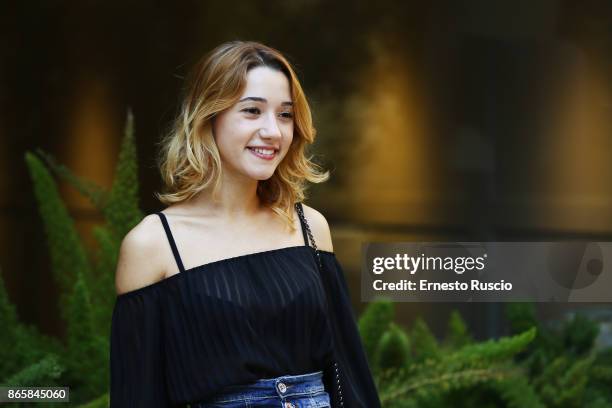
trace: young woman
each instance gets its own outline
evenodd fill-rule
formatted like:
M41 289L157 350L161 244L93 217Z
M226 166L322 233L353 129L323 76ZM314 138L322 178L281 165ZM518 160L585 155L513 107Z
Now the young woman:
M191 75L184 103L171 133L162 143L160 167L166 190L157 196L167 209L147 216L123 239L116 274L117 297L111 328L111 407L316 407L375 408L381 406L357 329L343 272L334 254L328 225L322 214L303 204L305 182L323 182L329 177L305 156L305 148L315 137L309 106L292 67L280 52L258 43L235 41L220 45L199 62Z

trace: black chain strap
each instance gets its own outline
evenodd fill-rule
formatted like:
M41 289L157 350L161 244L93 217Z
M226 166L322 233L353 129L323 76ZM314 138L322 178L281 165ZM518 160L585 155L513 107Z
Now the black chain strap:
M322 263L319 251L317 247L312 233L308 223L307 222L305 216L303 212L303 207L302 207L299 202L296 206L297 211L299 216L303 222L310 242L315 251L317 258L319 268L322 270Z
M317 247L312 233L310 229L309 225L303 212L303 208L301 203L296 203L295 207L300 218L305 228L310 242L315 251L317 259L320 274L322 275L322 263L320 253ZM340 401L340 407L344 407L340 377L339 368L338 363L334 361L335 374L338 392L338 394Z

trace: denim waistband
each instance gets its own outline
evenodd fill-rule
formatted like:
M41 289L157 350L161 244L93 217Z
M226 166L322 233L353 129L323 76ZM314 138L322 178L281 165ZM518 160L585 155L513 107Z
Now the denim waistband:
M313 395L324 391L324 386L322 381L323 371L316 372L299 375L287 375L274 378L261 379L255 382L249 384L234 386L229 386L223 389L222 393L210 399L209 403L217 403L260 399L274 397L284 398L289 397Z

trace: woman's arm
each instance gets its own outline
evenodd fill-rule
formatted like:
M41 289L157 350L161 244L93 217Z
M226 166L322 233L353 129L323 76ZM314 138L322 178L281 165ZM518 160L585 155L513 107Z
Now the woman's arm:
M162 256L169 251L163 228L159 219L155 214L147 216L126 235L121 244L115 277L115 287L118 295L155 283L165 277L165 261Z
M159 285L149 286L162 279L164 274L160 253L159 237L164 238L164 231L157 231L153 221L161 222L148 216L127 235L122 242L115 280L116 289L118 294L113 311L111 328L110 364L111 372L110 407L148 407L164 408L170 406L166 385L166 377L164 367L164 349L161 316L161 294Z

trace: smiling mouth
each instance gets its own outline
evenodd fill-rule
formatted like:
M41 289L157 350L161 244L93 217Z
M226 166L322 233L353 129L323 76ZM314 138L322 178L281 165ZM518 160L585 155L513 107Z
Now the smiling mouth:
M248 150L255 156L262 159L269 160L273 159L276 155L277 155L278 151L274 149L270 149L258 148L247 147Z

